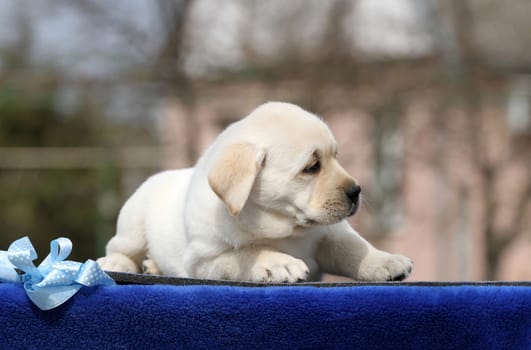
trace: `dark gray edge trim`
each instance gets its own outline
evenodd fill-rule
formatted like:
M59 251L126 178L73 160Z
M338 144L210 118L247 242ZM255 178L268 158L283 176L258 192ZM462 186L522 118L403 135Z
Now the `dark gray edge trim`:
M285 287L294 286L319 287L346 287L369 286L431 287L445 287L468 286L512 286L531 287L531 281L483 281L479 282L473 281L469 282L465 281L461 282L428 281L416 282L355 282L337 283L315 282L285 283L276 284L266 283L259 283L232 281L183 278L171 277L152 275L136 274L106 271L118 284L127 284L148 285L157 284L164 285L187 286L195 285L216 286L256 287L264 287L281 286Z

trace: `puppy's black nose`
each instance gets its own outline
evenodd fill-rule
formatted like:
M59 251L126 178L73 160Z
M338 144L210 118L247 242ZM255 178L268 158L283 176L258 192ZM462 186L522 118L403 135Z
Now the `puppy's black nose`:
M359 196L361 192L361 188L359 185L355 185L345 189L345 193L348 198L354 203L358 201L359 200Z

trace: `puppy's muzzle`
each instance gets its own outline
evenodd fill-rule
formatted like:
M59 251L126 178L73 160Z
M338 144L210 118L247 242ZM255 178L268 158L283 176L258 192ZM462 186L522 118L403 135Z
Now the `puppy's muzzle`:
M350 211L348 216L350 216L354 215L357 210L359 206L360 196L361 192L361 188L358 184L347 187L344 191L346 196L350 201L351 203Z

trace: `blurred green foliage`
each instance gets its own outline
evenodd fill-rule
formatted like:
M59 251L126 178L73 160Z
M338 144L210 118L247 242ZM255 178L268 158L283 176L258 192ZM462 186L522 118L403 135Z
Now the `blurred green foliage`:
M0 249L6 249L11 242L25 235L29 236L37 250L41 260L49 253L49 241L62 235L69 238L75 243L71 259L80 261L96 257L102 253L102 243L113 234L114 222L118 209L117 205L106 208L107 212L102 214L100 204L102 195L116 194L119 188L120 170L111 163L103 160L100 169L0 169ZM103 135L97 131L105 127L106 122L94 105L88 106L84 100L71 115L62 115L56 107L56 89L52 87L28 88L18 83L0 84L0 147L22 146L29 147L53 146L60 147L88 146L104 144Z
M41 146L46 144L48 131L53 124L58 125L60 118L54 111L53 100L53 91L46 90L37 92L29 92L11 82L0 87L0 146Z

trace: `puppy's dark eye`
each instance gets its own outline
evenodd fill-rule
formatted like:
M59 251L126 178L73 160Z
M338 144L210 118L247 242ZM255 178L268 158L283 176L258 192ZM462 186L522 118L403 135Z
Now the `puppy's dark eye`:
M308 174L315 174L319 172L321 168L321 164L319 160L315 160L315 161L311 163L306 167L303 169L303 173Z

